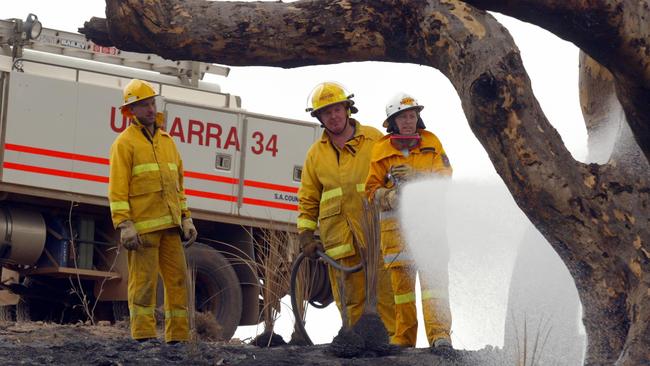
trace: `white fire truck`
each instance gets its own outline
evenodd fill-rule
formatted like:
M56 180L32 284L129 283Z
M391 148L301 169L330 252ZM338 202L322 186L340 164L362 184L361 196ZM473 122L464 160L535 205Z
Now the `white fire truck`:
M98 301L97 313L113 311L115 318L125 314L127 272L125 251L116 249L117 236L111 225L107 197L109 148L113 140L128 124L119 111L122 87L134 77L151 82L163 97L158 106L166 115L166 130L174 137L184 162L186 196L199 233L199 242L187 250L188 261L196 270L196 310L213 312L229 339L238 325L259 324L260 305L259 274L251 267L235 260L243 254L255 259L254 233L264 227L292 231L297 214L297 193L304 156L311 143L321 135L318 124L252 113L241 109L241 98L220 91L219 85L200 80L206 73L227 76L229 69L221 66L186 61L180 62L166 60L154 55L133 53L94 44L79 34L42 28L35 15L30 14L26 20L14 19L0 21L0 145L0 262L3 271L0 292L0 317L22 320L58 320L73 316L81 282L92 301Z

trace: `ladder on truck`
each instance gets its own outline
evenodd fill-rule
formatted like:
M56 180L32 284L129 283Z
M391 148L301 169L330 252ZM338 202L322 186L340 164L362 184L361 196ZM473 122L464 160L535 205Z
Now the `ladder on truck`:
M16 19L0 20L0 55L9 56L14 59L13 68L20 70L22 60L30 60L29 54L24 54L22 50L26 49L78 58L134 68L142 70L157 72L161 74L178 77L183 84L194 87L198 87L198 81L203 79L206 73L221 76L228 76L230 69L224 66L194 61L178 61L168 60L154 54L145 54L120 50L114 47L101 46L89 40L81 34L46 28L42 28L40 32L35 38L31 39L28 31L25 26L31 18L38 22L36 15L30 14L27 21ZM40 27L40 21L36 26Z

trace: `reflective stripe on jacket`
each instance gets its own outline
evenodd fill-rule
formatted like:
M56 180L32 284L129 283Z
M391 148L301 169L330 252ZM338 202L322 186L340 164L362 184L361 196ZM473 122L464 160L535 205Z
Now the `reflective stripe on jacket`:
M115 227L125 220L133 220L137 231L141 234L181 225L181 218L189 217L183 185L183 168L181 159L173 140L167 132L158 128L151 142L146 136L142 127L132 124L118 136L111 147L110 156L110 171L108 195L113 223Z
M375 128L362 125L352 119L355 124L355 134L342 149L336 148L331 142L326 132L309 148L303 168L300 188L298 193L299 203L299 216L297 222L299 231L320 229L320 236L327 254L336 259L347 257L355 254L353 239L363 240L361 225L359 217L363 209L362 198L365 194L365 181L368 171L372 147L383 135Z
M419 146L409 151L409 155L405 156L390 143L390 135L385 136L375 144L372 153L369 172L366 182L366 190L370 199L374 198L374 193L378 188L387 186L386 176L392 166L403 164L409 164L417 173L430 173L445 176L451 176L452 168L440 141L435 134L425 130L417 130L421 137ZM396 215L391 212L382 213L381 228L381 240L384 263L387 267L404 265L412 261L409 255L405 250L404 242L401 236L399 225Z

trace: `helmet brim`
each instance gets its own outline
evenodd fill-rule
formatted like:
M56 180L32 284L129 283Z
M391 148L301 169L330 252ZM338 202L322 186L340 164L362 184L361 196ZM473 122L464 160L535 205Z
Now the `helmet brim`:
M122 104L119 108L121 109L127 106L129 106L135 103L154 98L159 96L159 94L155 94L151 96L150 96L140 99L135 100L125 103Z
M414 106L403 109L400 110L393 113L387 117L384 121L382 125L384 128L388 128L390 118L393 118L400 113L404 112L405 111L413 109L417 109L418 113L422 111L424 108L424 106L420 105L416 106Z
M345 101L339 101L327 104L322 106L317 109L312 110L310 114L311 114L312 117L317 117L318 112L325 108L326 108L333 105L341 103L345 103L348 104L348 107L351 113L357 113L358 109L354 106L354 101L352 100L349 100Z

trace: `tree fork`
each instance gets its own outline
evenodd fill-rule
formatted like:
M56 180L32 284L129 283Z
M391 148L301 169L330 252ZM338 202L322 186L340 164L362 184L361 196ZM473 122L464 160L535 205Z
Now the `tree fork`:
M538 0L464 0L466 2L482 9L499 12L539 26L574 44L610 71L613 75L618 98L621 102L629 124L640 147L649 161L650 159L650 84L650 7L650 2L629 0L609 1L568 0L562 1Z

